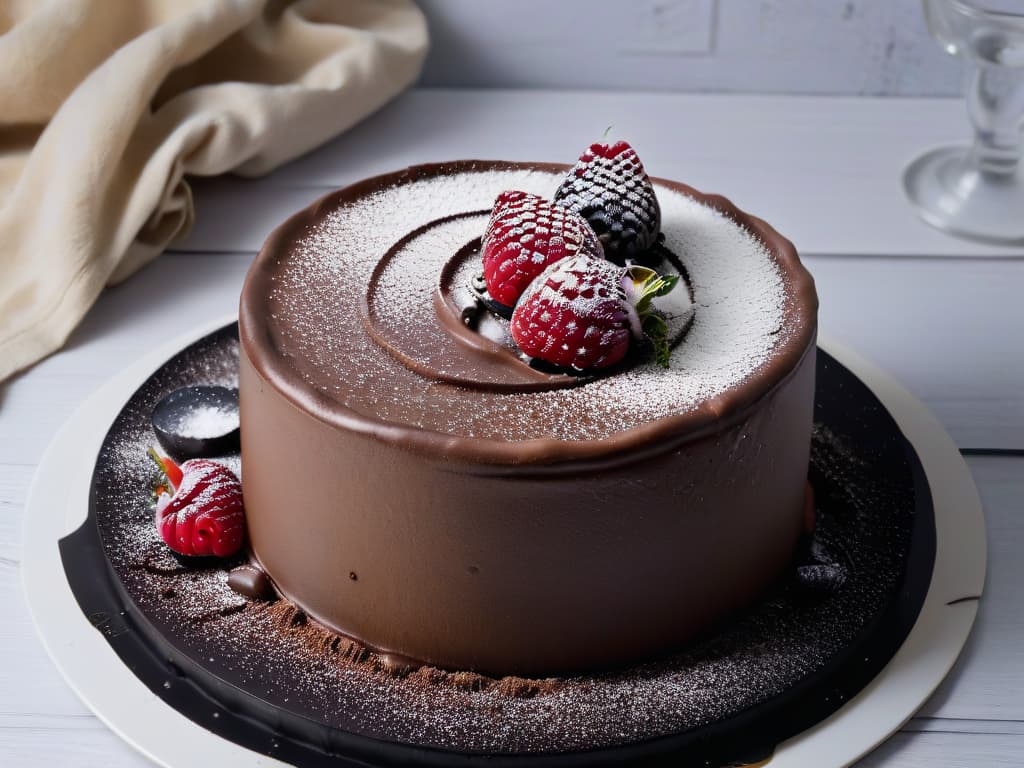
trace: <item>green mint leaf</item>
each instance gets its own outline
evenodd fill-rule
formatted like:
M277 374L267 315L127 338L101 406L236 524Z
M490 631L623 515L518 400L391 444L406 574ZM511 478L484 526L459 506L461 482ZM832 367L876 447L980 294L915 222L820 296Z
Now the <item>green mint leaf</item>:
M646 268L635 267L630 273L634 280L640 280L636 285L637 300L635 306L638 313L642 316L650 310L651 303L654 298L666 295L676 287L680 279L678 275L670 275L662 276L653 271Z
M654 296L663 296L668 294L676 287L680 280L680 276L676 274L671 274L669 275L661 276L655 289L657 291L651 295Z

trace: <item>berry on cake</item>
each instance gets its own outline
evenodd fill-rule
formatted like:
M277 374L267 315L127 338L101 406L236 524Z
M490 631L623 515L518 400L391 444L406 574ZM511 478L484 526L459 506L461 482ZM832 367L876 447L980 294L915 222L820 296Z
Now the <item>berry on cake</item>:
M623 140L612 145L593 143L563 180L552 201L514 189L498 195L481 242L484 283L490 300L483 299L486 306L505 317L512 308L510 334L525 356L559 367L580 371L611 368L625 359L634 341L652 349L656 363L667 368L669 360L668 324L651 300L669 293L679 283L679 275L663 275L633 263L658 242L661 211L652 185L634 149Z
M613 144L593 143L581 156L553 196L555 202L579 214L590 223L603 245L606 258L621 264L630 259L634 259L655 244L660 228L660 207L652 184L635 150L624 140Z
M508 307L513 307L528 285L550 265L565 258L583 254L603 259L602 247L590 225L579 215L533 194L512 190L501 193L496 201L482 243L484 277L488 293L493 300Z
M654 347L655 358L660 365L667 366L669 354L666 322L652 308L651 299L669 293L679 281L677 274L664 277L645 267L619 267L607 261L580 256L553 264L529 287L514 311L511 323L512 337L525 354L559 366L579 370L607 368L623 360L633 340L648 339Z

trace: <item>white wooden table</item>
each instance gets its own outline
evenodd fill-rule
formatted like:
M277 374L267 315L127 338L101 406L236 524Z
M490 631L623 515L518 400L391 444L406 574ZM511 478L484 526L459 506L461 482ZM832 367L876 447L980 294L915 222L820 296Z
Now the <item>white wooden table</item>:
M94 389L160 340L234 311L245 270L271 227L332 187L417 162L476 157L570 162L609 126L637 147L649 171L730 196L737 204L767 219L794 240L818 282L822 329L883 367L933 409L966 455L986 508L990 554L988 582L973 635L952 675L902 731L861 762L860 766L1024 766L1024 517L1024 249L999 249L951 239L918 222L902 199L898 178L903 165L920 149L967 135L963 106L956 100L890 100L533 91L455 91L415 90L333 143L261 180L220 179L195 182L198 223L190 237L133 278L104 294L64 350L0 388L0 696L0 766L138 766L146 763L79 703L47 658L32 628L19 584L20 533L25 497L34 469L57 428Z

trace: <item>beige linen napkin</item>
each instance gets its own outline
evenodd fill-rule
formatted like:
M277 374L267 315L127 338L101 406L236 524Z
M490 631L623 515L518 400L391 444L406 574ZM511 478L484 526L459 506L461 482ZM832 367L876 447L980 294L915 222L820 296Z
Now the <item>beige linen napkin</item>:
M319 144L375 110L417 77L426 48L426 27L420 11L405 0L0 0L0 381L60 347L105 286L122 280L188 231L194 213L185 174L261 174Z

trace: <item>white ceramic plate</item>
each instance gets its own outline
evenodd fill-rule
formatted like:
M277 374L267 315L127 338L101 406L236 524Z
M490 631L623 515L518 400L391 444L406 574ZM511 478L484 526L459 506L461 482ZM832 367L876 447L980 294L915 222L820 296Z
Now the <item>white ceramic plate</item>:
M109 426L137 388L170 357L194 341L234 320L232 316L182 336L128 367L87 400L57 434L42 459L33 480L25 512L23 575L25 591L35 625L46 649L74 691L96 715L127 742L157 763L172 767L215 765L224 768L285 765L209 733L154 695L131 672L82 613L66 580L57 541L80 526L87 515L92 466L79 458L96 455ZM926 408L885 374L843 346L826 338L818 345L859 377L885 406L918 453L933 495L936 531L936 557L931 583L919 617L908 637L884 670L863 690L829 718L780 745L771 761L772 768L819 768L848 765L877 746L912 716L948 673L964 645L977 612L977 601L950 602L982 593L986 566L986 543L983 513L974 482L954 443Z

